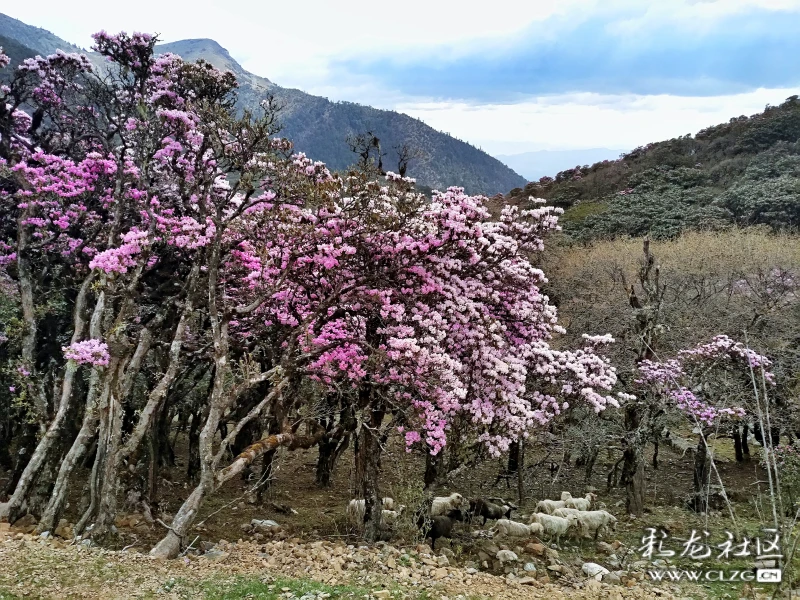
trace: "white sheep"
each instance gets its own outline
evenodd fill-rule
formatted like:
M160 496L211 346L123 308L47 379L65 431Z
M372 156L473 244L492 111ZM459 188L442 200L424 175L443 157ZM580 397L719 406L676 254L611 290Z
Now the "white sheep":
M384 525L393 525L397 522L398 518L402 515L405 509L405 505L400 505L397 510L382 509L382 521Z
M601 528L611 525L613 529L617 521L616 517L604 510L597 510L593 511L583 511L575 517L578 519L581 531L584 536L593 533L596 540Z
M365 499L354 499L349 502L346 513L349 519L354 523L358 524L363 523L365 512ZM394 506L394 500L389 497L384 497L382 500L382 508L386 510L391 510Z
M565 505L566 508L572 508L577 509L583 511L589 511L592 505L597 498L596 494L590 492L583 498L571 498L566 500Z
M528 537L532 535L543 535L543 528L540 523L533 523L528 525L507 519L499 519L493 529L500 535L504 536L519 537Z
M463 495L456 493L454 493L446 497L434 497L431 505L430 514L432 516L446 515L450 510L459 510L463 502Z
M565 507L565 501L561 500L557 501L545 499L536 504L536 511L541 513L552 514L554 510Z
M570 515L566 517L558 517L547 514L537 513L531 517L542 526L544 534L548 535L551 539L555 539L556 544L559 544L561 536L567 534L570 529L575 527L578 523L578 517L574 515Z
M566 491L562 491L561 496L561 501L566 501L571 499L572 497L570 492Z
M572 514L577 516L581 514L583 511L577 509L564 507L564 508L555 509L552 514L555 516L566 517Z

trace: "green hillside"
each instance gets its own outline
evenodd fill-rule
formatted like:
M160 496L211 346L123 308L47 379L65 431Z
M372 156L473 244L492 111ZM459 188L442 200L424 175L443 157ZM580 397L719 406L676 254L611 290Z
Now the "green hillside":
M15 40L0 34L0 46L5 54L9 56L11 60L11 65L16 65L28 58L35 56L37 52ZM0 70L0 81L5 81L10 78L11 70L10 66Z
M566 233L575 239L584 240L621 235L650 235L655 238L670 238L687 229L718 229L734 224L743 226L764 225L776 230L795 230L800 224L800 103L797 96L792 96L779 106L769 106L760 114L732 118L730 122L707 128L697 133L637 148L618 159L570 169L513 190L507 198L524 206L529 196L542 197L567 210L563 220Z

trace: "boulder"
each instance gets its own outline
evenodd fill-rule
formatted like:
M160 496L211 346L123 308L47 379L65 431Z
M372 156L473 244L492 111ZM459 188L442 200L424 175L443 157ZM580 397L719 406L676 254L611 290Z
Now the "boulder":
M525 546L524 551L532 555L539 557L544 556L546 548L543 544L539 543L530 543Z

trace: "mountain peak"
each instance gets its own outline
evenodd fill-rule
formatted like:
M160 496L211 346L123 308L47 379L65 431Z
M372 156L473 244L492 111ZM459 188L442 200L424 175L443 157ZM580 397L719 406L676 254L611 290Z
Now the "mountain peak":
M355 162L355 157L346 141L348 136L368 130L375 132L384 147L384 165L398 165L398 148L405 145L420 151L424 155L409 166L408 175L417 179L422 187L444 189L453 185L464 187L468 193L492 195L526 185L526 180L504 164L475 147L436 130L404 114L348 102L334 102L293 89L283 88L262 77L246 71L225 48L213 39L199 38L182 40L156 45L156 52L177 54L187 61L202 59L221 70L233 72L239 84L237 99L239 107L257 113L266 95L272 95L280 108L278 115L282 135L292 140L295 149L324 162L333 170L343 170ZM50 54L58 48L76 52L80 49L48 32L0 14L0 35L22 45L14 47L15 65L33 52ZM90 53L90 60L100 61L100 55Z
M229 51L214 40L209 38L195 38L160 44L156 45L156 51L163 53L169 52L181 56L184 60L194 61L202 58L220 70L233 72L240 79L249 79L250 74L230 55ZM266 78L260 78L270 83Z

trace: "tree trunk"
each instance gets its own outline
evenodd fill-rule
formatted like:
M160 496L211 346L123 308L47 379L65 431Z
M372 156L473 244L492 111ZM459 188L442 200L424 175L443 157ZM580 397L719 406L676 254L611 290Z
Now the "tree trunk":
M62 382L60 398L56 414L33 453L20 477L13 494L7 503L0 505L0 519L5 518L12 523L21 516L21 506L27 499L28 494L42 468L48 459L52 448L60 438L70 410L73 393L73 385L78 366L75 361L69 360L66 365L65 372ZM85 326L84 313L87 294L94 275L90 274L83 282L73 310L73 333L71 343L81 340ZM101 292L96 301L91 320L90 335L100 338L99 319L105 308L105 294ZM26 336L24 344L35 344L36 322L32 315L28 323L30 339ZM28 350L33 353L33 346ZM99 369L94 366L93 371Z
M379 436L380 427L385 413L382 409L371 410L369 423L363 424L358 435L357 453L355 459L359 466L357 470L360 474L359 489L360 495L365 501L364 526L364 540L371 542L380 540L382 519L382 501L379 487L380 461L382 448Z
M271 435L253 444L243 452L229 465L215 474L212 469L206 469L201 476L200 483L195 488L176 514L172 522L168 534L151 550L150 555L164 558L174 558L179 552L182 541L187 535L190 528L205 497L218 489L225 483L238 475L249 465L268 451L283 447L293 450L300 448L306 449L316 445L325 433L321 429L317 434L304 436L287 433Z
M653 441L654 450L652 460L652 465L654 470L658 469L659 444L658 440L654 440L656 441Z
M734 443L735 459L737 463L741 463L744 461L744 457L742 439L740 428L738 424L734 424L732 428L732 436Z
M744 455L749 459L750 453L748 437L749 439L749 423L745 422L743 426L742 437L742 450Z
M188 434L187 478L191 481L196 481L200 471L199 440L200 426L202 410L192 413Z
M519 463L519 459L520 443L517 441L512 441L509 447L507 467L507 474L512 474L517 472L518 467Z
M150 551L150 555L162 558L176 558L180 551L182 543L195 519L207 491L207 485L212 482L201 480L180 508L174 517L166 536L160 540L156 546Z
M86 409L81 429L61 464L48 504L44 511L36 529L37 533L41 533L45 531L53 531L59 521L65 504L70 476L87 450L97 430L97 421L96 408L93 403Z
M341 439L329 438L322 440L319 445L319 454L316 471L316 482L319 487L330 487L332 482L332 475L339 458L349 445L351 434L347 432Z
M707 451L707 446L703 435L701 433L695 455L693 474L693 480L695 496L695 502L694 509L698 512L706 512L708 507L707 503L709 487L710 463Z
M630 447L625 450L623 454L623 464L621 476L621 483L625 485L626 491L626 507L628 514L632 514L638 516L642 515L644 510L644 495L645 491L644 468L644 461L642 456L638 453L636 448Z
M600 452L600 448L598 447L592 450L587 458L586 464L584 468L584 482L588 485L590 482L593 474L593 470Z
M427 452L426 457L426 462L424 476L424 490L435 484L439 476L441 469L443 455L441 454L434 456Z
M37 444L36 436L38 428L34 424L28 423L22 423L22 433L19 437L18 447L15 454L13 470L3 492L3 495L11 495L16 488L21 477ZM0 504L0 510L2 510L2 504Z
M629 404L625 410L625 421L626 437L624 441L623 464L620 481L626 487L626 507L629 514L640 516L644 509L645 483L644 474L645 466L641 427L642 416L639 406L635 404Z
M525 447L524 440L520 440L517 444L517 455L516 462L517 484L518 500L521 505L524 502L525 492L524 478L525 453Z

